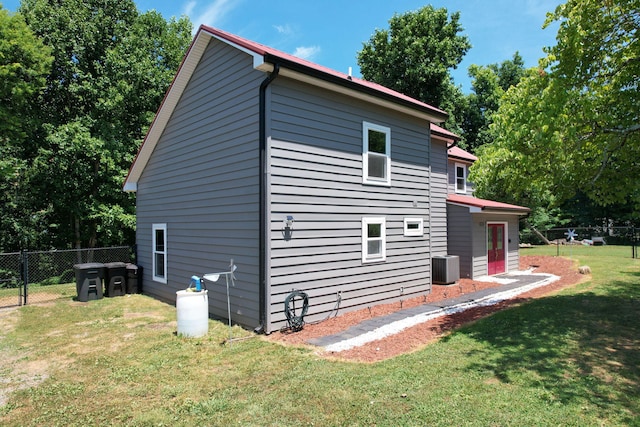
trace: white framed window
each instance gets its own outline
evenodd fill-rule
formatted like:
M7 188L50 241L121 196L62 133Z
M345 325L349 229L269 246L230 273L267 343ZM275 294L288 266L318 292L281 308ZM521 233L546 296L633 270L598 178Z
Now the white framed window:
M413 217L404 218L404 236L423 236L424 233L423 228L424 223L423 222L423 218Z
M160 282L166 284L167 282L167 224L153 224L152 229L152 277L154 281Z
M456 177L455 185L455 189L456 193L466 193L466 165L459 163L455 163L455 179Z
M391 158L391 132L390 128L374 124L367 122L363 122L363 183L367 184L391 186L390 160Z
M384 261L386 258L386 219L383 217L362 217L362 263Z

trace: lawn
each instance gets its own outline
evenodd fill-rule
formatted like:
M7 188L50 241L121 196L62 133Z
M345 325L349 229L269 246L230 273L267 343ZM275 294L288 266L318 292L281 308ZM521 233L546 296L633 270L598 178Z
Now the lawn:
M234 327L233 336L247 338L226 344L229 332L225 322L210 321L210 332L205 338L190 339L176 336L175 308L139 294L81 303L67 297L45 305L29 305L16 310L0 312L0 389L0 424L4 426L87 425L172 426L305 426L438 426L558 426L640 425L640 260L632 260L630 247L583 247L561 248L561 255L570 256L591 267L593 279L558 293L500 312L457 331L419 351L372 365L323 359L310 348L280 345ZM523 254L556 254L556 247L528 249Z

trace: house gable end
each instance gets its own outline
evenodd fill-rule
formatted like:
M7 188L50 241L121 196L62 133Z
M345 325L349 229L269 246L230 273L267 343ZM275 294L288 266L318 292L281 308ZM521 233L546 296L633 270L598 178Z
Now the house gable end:
M228 33L206 26L201 26L196 35L169 89L166 94L132 165L124 184L123 190L133 192L137 191L137 183L184 90L201 58L210 40L214 38L250 55L253 59L253 68L263 72L271 72L275 63L284 66L280 74L330 90L343 93L376 105L397 110L402 113L417 116L430 121L440 122L446 120L447 114L443 111L380 85L347 75Z

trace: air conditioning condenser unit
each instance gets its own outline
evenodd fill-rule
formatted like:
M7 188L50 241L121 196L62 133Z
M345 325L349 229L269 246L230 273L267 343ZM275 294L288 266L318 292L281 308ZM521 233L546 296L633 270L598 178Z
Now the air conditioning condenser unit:
M444 256L437 256L432 258L432 284L450 284L454 283L460 279L459 260L459 256L451 255Z

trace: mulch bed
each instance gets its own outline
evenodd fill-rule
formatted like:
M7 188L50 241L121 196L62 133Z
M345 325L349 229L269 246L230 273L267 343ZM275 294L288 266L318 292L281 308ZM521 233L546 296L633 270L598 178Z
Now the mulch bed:
M444 316L409 328L395 335L349 350L331 353L318 349L318 354L329 357L362 362L375 362L417 350L461 326L518 303L551 294L585 279L578 271L576 262L567 258L544 256L520 256L520 270L526 270L535 266L534 273L549 273L561 277L558 281L522 294L517 297L492 306L472 308L459 313ZM431 292L426 298L422 296L403 301L402 306L398 303L385 304L342 314L319 323L305 325L303 329L297 332L284 331L271 334L268 339L288 344L304 344L310 339L335 334L368 319L389 314L399 310L458 296L479 290L499 286L499 283L462 279L454 285L444 286L434 285Z

